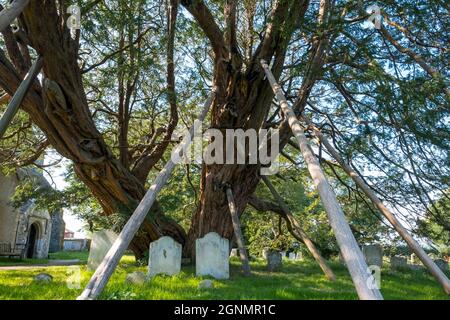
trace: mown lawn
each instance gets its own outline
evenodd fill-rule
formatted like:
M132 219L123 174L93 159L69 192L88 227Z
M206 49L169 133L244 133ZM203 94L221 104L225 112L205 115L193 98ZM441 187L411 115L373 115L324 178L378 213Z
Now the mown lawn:
M16 259L12 259L1 257L0 260L0 266L23 265L33 265L46 264L54 260L72 260L77 259L83 263L87 262L88 256L88 251L77 252L73 252L61 251L62 252L50 253L49 255L49 259L26 259L22 260Z
M214 280L215 288L206 290L198 290L198 284L203 279L195 277L195 267L183 267L182 273L174 277L158 276L141 286L125 284L125 278L127 273L135 271L146 271L146 267L138 267L131 256L125 256L100 299L144 299L148 300L167 299L217 299L222 300L239 299L358 299L347 271L340 263L332 263L332 267L338 278L337 282L331 283L322 275L320 269L311 261L294 262L284 261L283 269L279 272L273 273L268 273L262 260L252 262L253 275L247 279L240 273L240 262L234 258L231 263L231 278L227 280ZM0 271L0 299L24 299L55 300L74 299L80 294L92 273L86 270L86 266L81 266L81 285L79 289L69 289L66 281L74 272L73 268L63 267L39 268L30 270ZM421 271L410 271L393 273L387 270L383 270L382 277L382 293L386 299L449 299L430 275ZM50 273L54 278L51 284L33 283L33 277L41 272ZM69 254L72 260L73 255Z

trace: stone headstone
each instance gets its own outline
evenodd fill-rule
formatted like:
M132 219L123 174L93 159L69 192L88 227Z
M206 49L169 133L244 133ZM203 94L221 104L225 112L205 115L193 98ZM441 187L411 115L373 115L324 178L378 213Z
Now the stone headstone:
M197 276L211 276L217 279L229 279L229 241L221 237L216 232L210 232L202 238L196 240L196 272Z
M112 231L108 230L96 232L93 236L90 249L88 261L88 269L92 270L96 270L110 249L117 238L117 234Z
M286 258L287 253L284 251L280 252L280 253L282 257L282 258Z
M433 261L435 262L435 263L443 272L447 272L449 269L449 265L447 261L443 259L437 259Z
M49 274L45 273L40 273L34 277L34 281L39 282L45 282L47 283L52 281L54 277Z
M262 252L262 257L265 259L267 259L267 254L268 256L269 249L264 249Z
M292 252L290 254L289 252L288 259L291 260L296 260L297 256L296 253Z
M208 279L201 281L199 284L198 288L201 289L210 289L214 288L214 284L211 280Z
M297 252L296 254L296 258L294 259L298 260L302 260L303 258L302 252Z
M127 274L125 282L129 284L141 285L145 283L146 279L146 277L145 273L138 271L136 272L135 272Z
M379 245L366 245L368 246L363 246L363 250L362 250L365 257L366 262L368 266L373 266L373 265L377 266L381 268L382 267L383 257L383 251L381 246Z
M395 256L390 258L390 266L391 270L403 270L407 268L408 268L407 258Z
M418 259L416 255L416 253L415 255L414 253L410 255L410 263L413 265L418 263Z
M280 269L282 265L282 256L280 252L276 251L269 251L267 257L267 270L271 272L276 271Z
M236 248L234 248L231 250L230 257L238 257L239 255L239 250Z
M149 260L148 273L150 278L158 274L165 274L170 276L177 274L181 271L182 247L181 245L170 237L165 236L150 244L149 255Z

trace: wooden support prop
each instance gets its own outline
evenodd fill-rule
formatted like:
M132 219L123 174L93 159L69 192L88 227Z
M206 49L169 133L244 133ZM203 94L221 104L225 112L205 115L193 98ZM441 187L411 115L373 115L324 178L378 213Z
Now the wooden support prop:
M242 234L241 227L232 191L230 188L227 188L226 191L230 212L236 240L239 250L239 254L243 265L243 269L245 276L250 276L251 274L250 266L247 251L245 247L244 239Z
M328 265L326 261L322 256L314 244L304 231L298 222L292 214L287 205L275 188L267 176L262 176L262 179L280 206L284 213L286 217L295 229L298 234L316 261L319 265L326 276L330 281L335 281L336 278L333 272Z
M389 209L382 202L371 188L364 181L354 169L343 160L339 153L317 127L313 126L309 119L303 118L307 124L312 126L314 134L321 142L334 158L362 191L367 195L405 241L411 249L419 258L441 285L446 293L450 295L450 281L444 273L430 258L418 243Z
M373 280L363 255L349 226L345 216L327 179L307 140L302 127L293 110L288 104L283 92L277 83L267 63L263 60L260 61L263 68L285 116L288 121L294 136L297 138L304 159L314 183L317 189L328 216L342 255L348 268L357 292L360 299L367 300L382 300L383 298L379 290L372 287Z
M26 95L33 84L42 67L43 63L43 59L39 56L32 66L22 82L19 86L16 92L10 102L4 114L0 120L0 139L2 138L12 120L18 111Z
M82 294L76 300L91 300L95 299L100 295L110 278L119 263L121 258L128 247L139 228L145 219L150 209L154 203L158 194L167 182L176 165L174 161L170 159L159 174L130 218L125 225L123 229L102 262L94 273ZM175 150L175 154L182 154L191 143L196 130L195 126L189 130L189 136L185 138ZM202 112L197 121L203 122L215 97L215 89L205 104Z
M7 5L0 13L0 32L4 30L6 28L21 14L24 9L28 4L30 0L14 0L12 3Z

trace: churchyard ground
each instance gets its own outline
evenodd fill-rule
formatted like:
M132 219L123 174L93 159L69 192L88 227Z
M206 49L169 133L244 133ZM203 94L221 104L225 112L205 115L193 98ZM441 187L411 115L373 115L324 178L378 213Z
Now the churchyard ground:
M136 271L146 272L147 266L139 266L131 255L125 255L100 299L113 300L202 299L236 300L250 299L284 299L301 300L316 299L320 300L335 299L357 299L357 295L345 267L337 262L332 262L331 266L337 277L337 281L333 283L326 280L318 266L310 261L284 261L282 269L278 272L268 273L264 260L255 260L251 262L252 276L247 278L242 275L240 261L236 258L231 259L230 280L213 280L214 289L199 289L198 285L205 278L195 277L195 267L183 266L181 274L172 277L157 276L143 285L125 284L126 274ZM73 272L73 267L40 267L33 269L0 271L0 299L37 300L73 300L80 294L92 274L84 265L80 265L80 289L70 289L66 282ZM390 271L388 267L383 269L381 280L381 290L385 299L449 300L440 287L426 271ZM51 254L51 259L78 259L84 263L87 259L87 253L63 253ZM43 272L53 275L53 281L49 283L35 283L33 277ZM29 265L46 263L45 261L28 260L21 263ZM1 259L0 266L11 265L11 261Z

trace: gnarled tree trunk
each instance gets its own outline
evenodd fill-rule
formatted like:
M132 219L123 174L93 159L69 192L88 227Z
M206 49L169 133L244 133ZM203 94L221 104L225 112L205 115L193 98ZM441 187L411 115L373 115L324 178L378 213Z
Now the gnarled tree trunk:
M76 174L99 201L106 215L119 212L127 216L131 214L145 193L144 181L139 179L113 155L93 122L83 85L81 71L78 65L78 42L72 39L64 17L58 13L66 11L63 4L59 9L56 0L32 0L23 12L20 23L26 32L31 45L43 59L43 73L42 88L37 82L25 101L23 108L30 116L34 123L45 133L53 147L63 156L73 161ZM186 236L184 230L174 221L163 215L159 207L156 203L152 209L154 215L145 221L130 247L139 259L148 249L149 243L163 235L169 235L183 244ZM12 96L20 83L22 70L17 70L18 65L14 66L2 55L0 69L1 86ZM16 53L13 60L22 61L18 50L14 51L16 44L11 43L8 48L9 54Z

